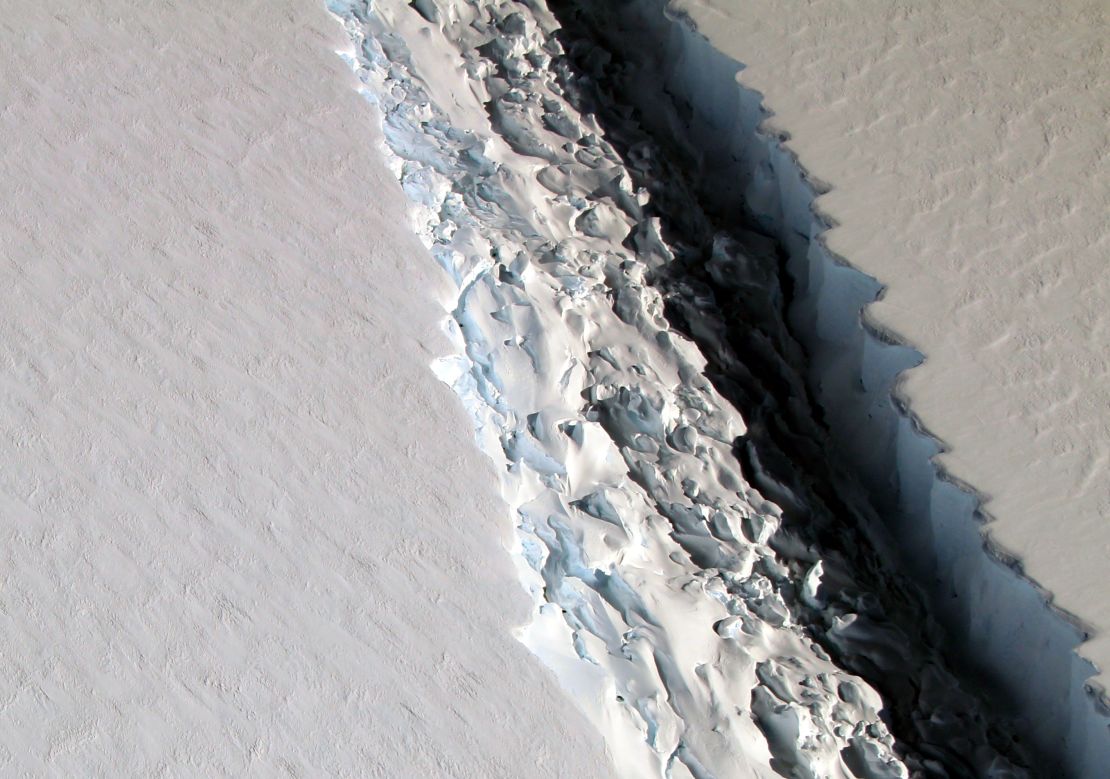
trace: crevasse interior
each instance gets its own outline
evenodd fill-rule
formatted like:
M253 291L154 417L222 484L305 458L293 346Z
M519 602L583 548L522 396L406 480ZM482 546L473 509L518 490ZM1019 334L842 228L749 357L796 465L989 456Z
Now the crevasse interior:
M1048 775L1101 776L1110 762L1110 716L1104 692L1093 682L1094 666L1076 652L1088 630L1073 617L1054 608L1052 595L1024 576L1021 564L993 545L991 528L975 486L959 483L933 461L944 445L924 430L898 391L903 372L928 358L893 335L876 328L867 318L867 306L884 294L881 284L828 251L823 236L829 226L814 204L826 187L812 181L778 134L763 124L768 117L761 95L736 83L743 64L718 51L669 0L632 0L603 4L572 0L552 1L560 22L582 48L602 48L612 53L627 73L617 91L658 141L675 145L703 206L727 221L741 221L776 241L790 331L804 347L806 359L799 367L834 446L823 457L847 464L851 482L860 483L891 535L895 555L890 559L922 588L930 613L944 627L944 652L965 677L973 677L1014 721L1018 735L1037 753ZM709 286L728 297L728 288L708 278ZM656 109L661 100L677 107L671 112ZM1046 518L1046 533L1056 519Z
M409 200L413 228L457 287L457 297L443 303L458 352L435 363L434 371L454 388L474 419L479 445L501 468L501 489L516 527L518 568L536 608L520 638L545 661L605 737L621 776L770 777L1028 776L1036 773L1007 720L949 668L941 650L943 641L914 586L889 563L895 557L864 491L827 455L827 438L808 399L804 357L785 320L779 246L765 236L721 221L703 209L681 146L659 142L650 125L673 118L674 104L660 102L654 119L619 99L618 87L638 75L559 21L544 3L328 0L352 42L343 53L380 117L383 150Z

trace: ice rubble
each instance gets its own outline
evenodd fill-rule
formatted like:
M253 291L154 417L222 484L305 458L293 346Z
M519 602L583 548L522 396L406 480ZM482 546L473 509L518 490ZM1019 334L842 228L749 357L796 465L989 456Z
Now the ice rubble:
M1019 749L946 669L912 588L883 570L871 548L884 540L855 496L835 494L814 474L820 445L785 324L774 319L783 293L765 265L770 246L752 233L718 231L672 160L682 149L661 147L641 129L631 107L613 102L609 54L568 37L542 3L328 0L354 45L344 54L382 115L386 156L410 200L414 230L457 286L457 298L444 302L459 353L437 363L434 370L454 387L475 420L480 446L503 467L502 492L518 527L520 573L537 606L521 639L553 669L605 736L618 766L628 776L746 777L785 774L804 777L1025 776ZM736 297L741 339L711 285L691 273L700 260L713 283ZM658 105L654 117L668 122L668 106ZM605 109L605 129L592 111ZM678 320L698 345L675 329Z
M699 172L698 191L702 202L734 217L741 212L786 249L784 283L791 284L790 325L807 350L806 378L839 450L865 484L893 537L907 571L926 589L930 607L943 626L949 654L968 670L985 677L1020 720L1019 730L1056 770L1083 777L1100 775L1110 763L1110 723L1100 691L1089 686L1093 667L1073 651L1083 637L1083 628L1048 606L1052 597L1022 576L1018 565L990 545L989 526L984 527L978 496L967 486L956 483L931 460L941 448L919 425L897 396L898 376L921 361L922 354L868 325L860 312L882 293L879 283L830 254L819 237L828 226L812 207L822 185L810 181L778 135L761 126L766 116L759 94L739 87L735 77L742 66L717 50L663 0L630 0L600 6L564 1L563 21L586 9L583 27L596 33L595 45L615 51L632 75L621 96L635 105L655 136L678 144ZM683 112L679 118L658 109L659 95L672 95Z

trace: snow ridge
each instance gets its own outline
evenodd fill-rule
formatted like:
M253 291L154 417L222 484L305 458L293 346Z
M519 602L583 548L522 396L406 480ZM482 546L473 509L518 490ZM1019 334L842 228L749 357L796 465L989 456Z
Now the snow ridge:
M891 616L891 602L929 631L912 593L860 550L822 546L819 534L839 527L839 519L788 462L762 428L775 424L773 415L748 423L705 375L710 364L743 374L744 360L727 350L720 311L681 271L697 250L709 255L705 266L754 307L781 294L755 256L768 249L757 236L714 232L658 146L629 119L619 153L586 105L600 100L606 51L566 52L556 20L540 2L370 3L365 0L328 0L354 44L344 55L381 114L385 154L411 202L412 226L457 287L457 297L444 303L458 353L435 363L434 371L454 388L474 419L480 447L502 468L501 488L517 528L516 562L537 609L520 637L555 673L604 735L623 776L736 777L790 775L807 777L1026 776L1016 751L920 638ZM703 348L719 345L710 360L671 325L676 309ZM788 358L775 368L784 382L797 381ZM673 229L676 209L693 215L683 231ZM882 542L857 529L860 546ZM762 355L773 363L785 339Z

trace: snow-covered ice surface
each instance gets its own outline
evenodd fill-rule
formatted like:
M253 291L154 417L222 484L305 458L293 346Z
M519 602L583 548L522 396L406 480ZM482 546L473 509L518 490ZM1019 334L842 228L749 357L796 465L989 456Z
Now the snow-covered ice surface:
M682 124L683 104L660 92L657 103L637 106L621 98L648 94L638 82L657 74L632 68L573 24L574 3L417 0L327 0L351 38L341 52L381 114L385 152L409 200L412 226L455 287L442 301L457 353L434 364L470 410L481 446L500 468L502 492L517 526L515 559L536 608L520 638L550 666L604 735L622 776L1024 776L1030 756L1015 742L1006 712L951 672L944 657L945 639L928 618L917 590L888 564L895 555L866 493L839 463L806 398L804 359L786 326L776 247L769 239L704 212L685 147L654 127Z
M0 775L8 777L552 777L612 775L600 738L547 671L510 633L527 618L527 599L500 540L507 534L492 472L452 394L428 369L428 361L449 351L433 296L449 287L406 226L402 193L377 154L367 106L334 51L345 37L321 4L299 0L152 2L5 2L0 18L0 394Z
M1064 775L1060 743L1076 773L1098 771L1099 741L1085 736L1084 668L1070 660L1074 634L1035 619L1040 592L1009 616L990 607L1018 590L984 576L985 563L945 568L977 531L931 526L913 573L957 570L956 586L984 585L956 609L976 630L941 633L914 584L891 564L906 529L878 517L964 495L955 489L915 503L913 490L935 491L930 471L891 498L874 484L930 454L925 438L887 435L874 456L826 437L805 384L813 381L835 434L882 403L904 352L856 335L855 310L878 286L853 270L802 261L815 231L804 183L775 139L757 135L759 102L732 81L738 66L653 2L582 3L605 16L578 22L578 2L463 0L327 0L342 29L316 0L72 3L48 0L3 11L0 236L6 304L0 314L3 534L0 586L0 774L18 776L489 776L852 777ZM965 660L977 639L1030 683L1017 713L1043 717L1031 730L949 659L953 636ZM740 174L758 147L777 162ZM479 457L459 397L496 472ZM858 403L835 382L862 380ZM755 221L720 218L732 206ZM784 245L793 276L778 271ZM1033 732L1033 754L1016 740Z

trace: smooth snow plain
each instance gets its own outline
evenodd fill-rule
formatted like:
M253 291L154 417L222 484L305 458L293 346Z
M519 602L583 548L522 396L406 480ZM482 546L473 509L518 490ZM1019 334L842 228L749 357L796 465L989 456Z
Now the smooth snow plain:
M407 228L401 191L374 149L377 137L349 72L333 54L346 37L322 5L301 1L77 2L7 3L0 24L4 65L0 79L0 247L4 304L0 310L0 497L0 773L6 776L226 776L551 777L612 775L601 740L539 662L510 633L527 616L526 599L502 542L507 528L489 464L474 447L467 418L427 364L450 349L435 296L451 289Z

